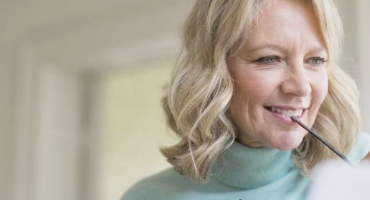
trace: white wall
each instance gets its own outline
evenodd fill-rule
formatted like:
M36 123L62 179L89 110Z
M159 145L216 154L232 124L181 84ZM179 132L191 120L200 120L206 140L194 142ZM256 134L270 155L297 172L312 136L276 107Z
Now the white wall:
M57 135L48 135L44 125L49 124L56 128L60 125L59 114L63 113L63 109L53 109L59 105L72 105L62 99L56 98L53 91L37 86L38 79L50 81L59 81L49 79L41 65L48 62L50 70L53 66L60 75L68 71L75 73L96 74L109 70L121 69L142 62L175 56L178 46L177 32L180 20L184 15L189 1L158 0L154 1L134 0L116 1L112 0L102 1L88 1L84 0L62 1L32 0L34 1L0 1L0 26L2 31L0 35L0 89L1 93L0 106L0 181L0 199L50 199L51 195L61 194L53 189L56 183L49 183L51 177L37 175L49 172L45 168L55 165L53 157L58 155L56 146L45 144L44 141L54 141L62 136L63 133L53 132ZM48 102L55 101L48 111L37 109L36 105L40 105L42 97ZM68 199L78 199L79 191L73 191L66 189L63 195ZM59 178L66 182L72 182L73 172L68 176ZM48 189L43 186L51 187L50 194L44 194L38 188ZM69 95L74 92L67 90L65 94ZM34 126L40 124L41 130ZM44 117L49 113L52 118ZM87 187L81 190L89 190Z
M348 72L350 74L354 77L359 87L361 95L361 108L363 119L363 129L370 133L370 90L368 86L370 85L370 80L368 77L370 74L370 70L368 62L370 47L370 1L366 0L358 0L354 1L342 0L337 0L338 5L342 18L344 27L345 35L342 60L343 65Z
M101 156L100 171L101 177L99 181L101 200L110 199L119 199L126 190L141 179L171 166L166 160L159 150L160 147L173 145L178 139L170 130L166 125L166 118L161 105L161 99L163 95L163 85L169 81L174 61L167 61L153 62L146 65L136 67L141 70L129 70L121 72L117 71L107 74L102 78L103 86L102 121L101 119L103 133L100 140L101 148L99 155Z

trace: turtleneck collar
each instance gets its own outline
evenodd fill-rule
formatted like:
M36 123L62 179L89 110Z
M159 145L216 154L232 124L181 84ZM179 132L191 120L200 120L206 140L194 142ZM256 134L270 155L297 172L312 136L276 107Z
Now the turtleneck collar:
M213 175L212 177L218 181L231 186L244 189L251 189L263 186L271 183L279 179L285 175L295 167L295 165L291 157L292 155L292 151L282 151L277 149L267 148L252 148L241 144L235 141L227 150L220 155L213 168Z

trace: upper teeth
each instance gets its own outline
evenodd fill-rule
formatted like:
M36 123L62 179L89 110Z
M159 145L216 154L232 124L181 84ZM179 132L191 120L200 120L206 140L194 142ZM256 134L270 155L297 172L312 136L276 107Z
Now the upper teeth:
M273 111L289 117L296 116L300 116L302 114L303 110L304 109L290 110L286 110L274 107L271 107L272 112Z

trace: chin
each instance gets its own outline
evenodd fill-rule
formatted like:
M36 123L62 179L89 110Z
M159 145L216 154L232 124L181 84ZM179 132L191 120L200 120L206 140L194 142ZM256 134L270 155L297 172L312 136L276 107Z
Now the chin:
M301 144L299 142L298 144L290 145L281 146L277 147L276 148L283 151L288 150L292 150L296 148Z
M291 150L297 148L302 142L304 137L302 135L302 137L295 135L291 137L287 136L286 136L279 141L278 140L275 146L274 144L274 148L276 148L280 150Z

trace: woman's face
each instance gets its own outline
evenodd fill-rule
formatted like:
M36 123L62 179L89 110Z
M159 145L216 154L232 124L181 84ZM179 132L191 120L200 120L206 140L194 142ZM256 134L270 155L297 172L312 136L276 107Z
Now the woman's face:
M249 32L246 44L239 52L229 58L228 63L229 70L235 82L234 93L231 102L232 121L237 125L237 140L243 144L254 147L270 147L284 150L296 148L302 141L307 132L291 120L290 116L296 116L304 123L309 126L313 125L320 106L327 95L328 85L328 79L326 66L327 52L320 31L319 25L309 1L279 0L274 4L264 7L256 25Z

